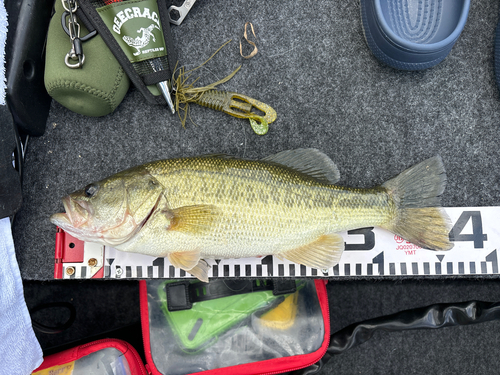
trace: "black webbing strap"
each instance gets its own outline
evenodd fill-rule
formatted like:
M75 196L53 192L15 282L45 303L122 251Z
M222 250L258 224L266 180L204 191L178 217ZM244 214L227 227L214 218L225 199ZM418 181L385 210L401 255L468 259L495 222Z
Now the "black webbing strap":
M250 293L266 291L272 291L274 295L280 295L294 293L296 290L296 284L294 280L276 280L263 279L259 280L214 280L209 283L192 283L188 280L171 283L166 284L167 303L169 311L177 311L190 309L193 303L205 301L231 296Z
M79 20L80 20L88 31L90 33L96 30L95 28L86 15L80 7L79 6L75 12L78 19Z
M142 79L145 85L150 85L155 84L159 82L169 80L172 76L170 72L171 71L163 70L162 71L146 74L142 76Z
M173 42L170 31L170 25L166 0L157 0L158 10L160 14L160 20L162 27L169 67L164 67L163 70L155 73L147 74L147 82L144 81L144 77L139 75L107 27L90 0L79 0L79 4L88 21L99 33L110 50L118 61L133 84L151 104L165 104L165 99L160 95L155 97L146 86L170 79L177 62L177 56L173 46Z

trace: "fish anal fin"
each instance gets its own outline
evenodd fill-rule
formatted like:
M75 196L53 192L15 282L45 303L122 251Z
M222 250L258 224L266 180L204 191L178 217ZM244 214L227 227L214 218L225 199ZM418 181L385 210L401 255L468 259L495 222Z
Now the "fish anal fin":
M310 243L291 250L288 250L277 255L282 258L285 258L295 263L301 264L312 268L323 269L328 269L338 264L344 249L344 241L341 235L335 234L323 234L314 241Z
M197 266L200 260L200 252L196 250L191 251L182 251L171 253L168 256L169 261L174 267L182 269L187 271Z
M168 210L164 212L170 220L170 224L167 228L167 230L171 230L183 232L188 232L192 234L197 234L206 232L213 228L213 224L219 213L215 206L211 205L194 205L192 206L186 206L177 208L172 210Z
M330 184L334 184L338 182L340 178L340 174L337 167L334 163L328 156L316 149L312 148L308 148L306 149L299 149L283 151L274 155L271 155L261 160L267 162L276 163L287 167L316 179L319 181Z

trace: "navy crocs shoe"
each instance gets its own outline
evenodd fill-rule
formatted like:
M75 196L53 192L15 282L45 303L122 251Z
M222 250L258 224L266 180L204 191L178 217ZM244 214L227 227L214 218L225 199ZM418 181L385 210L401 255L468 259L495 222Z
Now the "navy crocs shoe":
M368 46L375 56L384 63L394 68L404 70L420 70L429 68L439 63L446 58L464 28L468 15L471 0L360 0L363 29Z

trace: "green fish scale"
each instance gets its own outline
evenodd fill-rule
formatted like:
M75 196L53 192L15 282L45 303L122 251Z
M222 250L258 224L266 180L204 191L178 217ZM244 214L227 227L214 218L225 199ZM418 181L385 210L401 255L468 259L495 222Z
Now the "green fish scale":
M350 189L321 183L308 176L275 164L217 157L174 159L150 164L147 168L165 188L169 209L197 205L211 205L217 208L219 214L210 231L193 235L181 233L169 233L168 241L174 248L186 250L199 247L206 256L229 258L253 256L271 253L278 253L311 243L321 235L359 227L377 225L390 219L391 211L386 192L379 189ZM158 235L168 235L165 229Z

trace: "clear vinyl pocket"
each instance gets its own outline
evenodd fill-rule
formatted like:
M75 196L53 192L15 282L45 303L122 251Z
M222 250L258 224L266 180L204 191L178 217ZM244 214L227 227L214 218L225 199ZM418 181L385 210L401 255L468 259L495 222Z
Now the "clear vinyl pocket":
M240 280L234 281L214 280L207 284L196 281L175 282L162 280L141 281L141 317L146 357L152 373L169 375L205 372L209 373L246 374L275 373L285 372L309 366L319 360L325 353L329 339L329 317L325 281L304 280L288 281L286 289L276 287L280 282L276 280Z
M34 371L33 375L86 375L90 374L97 375L146 375L146 370L136 350L129 344L123 341L115 339L105 339L96 341L73 348L45 357L41 366Z

